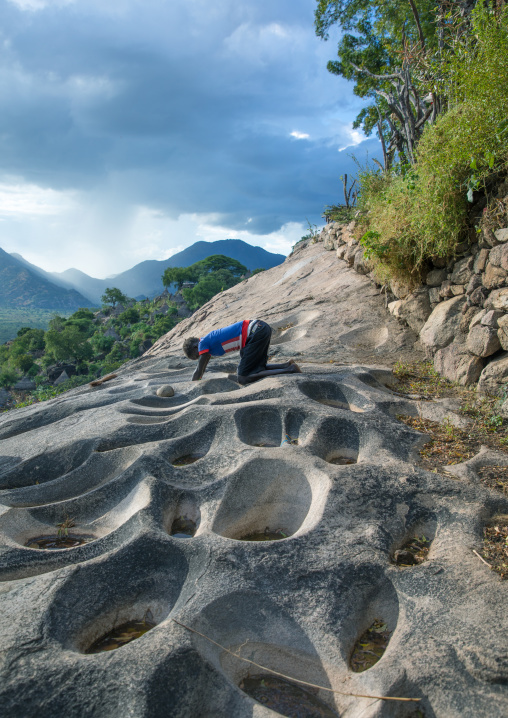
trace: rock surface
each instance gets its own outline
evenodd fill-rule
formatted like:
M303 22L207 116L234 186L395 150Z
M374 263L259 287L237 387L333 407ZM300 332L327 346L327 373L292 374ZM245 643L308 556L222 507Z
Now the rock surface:
M87 718L216 718L268 718L275 713L248 697L238 686L253 667L183 626L188 626L243 657L283 673L336 690L318 695L338 715L354 718L408 718L415 706L349 696L342 693L422 698L418 707L427 718L500 718L508 713L505 586L472 552L481 546L482 523L497 513L508 513L508 499L482 488L473 474L459 481L415 467L413 454L426 438L395 419L400 414L453 417L453 404L412 401L394 393L391 370L354 363L359 354L394 362L414 337L389 315L368 280L348 269L337 271L335 255L316 246L222 294L102 385L81 387L51 400L0 416L0 589L2 608L0 615L0 700L5 716ZM212 361L201 382L190 381L195 364L181 355L181 337L248 316L265 318L273 325L275 354L300 354L302 374L274 377L241 388L234 380L235 356ZM355 642L376 618L391 632L387 651L375 666L362 673L352 672L349 660ZM95 640L132 619L157 624L140 638L107 653L85 654ZM70 534L87 536L86 544L50 551L25 546L30 539L52 534L68 522ZM431 541L428 561L403 569L393 564L394 555L416 534ZM282 540L248 541L245 536L268 528ZM187 539L173 535L182 522L195 528ZM365 303L351 306L360 289ZM158 395L170 383L174 396Z

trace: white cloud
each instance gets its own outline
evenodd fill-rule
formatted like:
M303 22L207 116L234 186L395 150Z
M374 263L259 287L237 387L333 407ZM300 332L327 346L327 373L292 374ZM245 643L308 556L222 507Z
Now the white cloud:
M344 132L346 139L347 144L339 148L338 151L340 152L350 147L358 145L364 141L366 137L362 132L356 129L353 129L352 123L344 127Z
M75 204L75 193L70 191L63 192L15 181L0 183L0 217L5 218L6 216L23 218L31 216L42 216L59 215L72 209Z
M23 11L30 11L34 12L45 9L47 7L62 7L73 3L76 0L8 0Z
M298 131L294 131L289 134L296 139L307 139L311 136L309 134L300 132Z

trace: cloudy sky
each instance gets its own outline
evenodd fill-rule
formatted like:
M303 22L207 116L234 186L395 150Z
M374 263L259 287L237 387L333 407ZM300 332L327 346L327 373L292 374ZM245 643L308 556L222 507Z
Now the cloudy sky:
M377 152L377 142L352 130L352 121L363 105L348 83L326 71L326 62L336 54L336 37L325 43L313 34L314 0L66 0L0 0L0 247L9 252L17 252L44 269L58 271L74 266L98 278L117 273L145 259L163 259L199 240L238 238L283 254L306 232L307 220L320 226L323 206L341 200L340 174L355 171L352 153L360 160Z

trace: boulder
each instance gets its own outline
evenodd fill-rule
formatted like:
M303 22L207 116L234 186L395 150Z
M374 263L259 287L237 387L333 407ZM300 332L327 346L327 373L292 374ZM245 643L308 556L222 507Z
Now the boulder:
M67 374L69 378L75 374L76 374L76 366L73 364L56 364L58 365L53 365L47 368L46 373L50 382L53 383L61 374L64 370Z
M482 286L475 289L468 298L468 304L474 305L482 307L489 293L489 290Z
M350 265L348 266L353 266L354 262L355 255L357 251L357 246L354 244L348 243L344 257L344 260Z
M504 314L501 318L498 319L498 336L501 346L504 350L508 350L508 314Z
M358 248L354 256L354 262L353 266L354 270L360 274L366 275L373 269L373 265L369 260L364 257L364 248Z
M468 284L466 288L466 294L468 295L472 294L473 291L479 287L482 286L482 278L480 274L473 274L473 275Z
M491 327L497 329L498 327L498 321L501 317L506 316L503 311L497 310L487 310L481 319L481 324L485 326Z
M471 256L460 260L454 264L451 280L453 285L464 285L468 283L472 277L473 271L474 258Z
M442 283L440 290L440 297L446 299L446 298L450 298L454 295L453 294L451 287L452 285L451 281L448 279Z
M36 384L29 377L25 376L14 385L13 388L16 391L32 391L36 389Z
M486 315L488 310L484 309L483 309L479 311L477 307L473 307L476 311L476 313L471 321L469 326L469 330L474 326L481 323L481 321L485 315Z
M437 287L441 285L443 281L447 280L447 273L445 269L439 269L437 268L432 270L428 273L425 281L428 286L433 287Z
M475 383L478 379L485 364L485 360L469 353L463 344L452 343L446 347L437 351L434 357L434 368L438 373L451 381L455 381L465 386Z
M470 331L467 338L466 346L470 353L480 357L486 357L490 356L499 350L501 346L496 330L490 326L486 326L480 323L475 325Z
M479 273L483 272L486 266L490 251L489 249L484 248L479 251L474 260L473 269L474 273Z
M335 247L334 237L329 233L325 233L323 236L323 248L328 251L332 251Z
M172 386L170 385L164 385L160 387L159 387L156 392L157 396L162 397L170 397L174 396L175 392Z
M58 378L53 382L53 385L56 386L60 385L69 380L69 376L65 370L63 371L62 371Z
M483 285L488 289L493 289L505 285L508 274L505 270L500 267L495 266L489 262L483 276ZM505 246L508 248L508 245Z
M440 287L432 287L430 288L429 289L429 299L431 303L432 304L436 304L441 301L440 292Z
M489 263L496 267L502 268L508 273L508 244L499 245L491 250L489 256Z
M411 329L417 333L419 333L432 312L429 296L429 289L426 287L420 287L405 298L402 302L398 310L398 316L404 319Z
M3 388L0 388L0 408L4 408L7 405L11 398L11 394Z
M147 351L147 350L151 348L152 344L152 342L148 339L145 340L139 344L138 348L139 352L140 355Z
M457 296L465 294L465 286L463 285L451 285L450 289L453 296Z
M343 245L338 246L336 253L337 254L337 258L341 260L344 260L345 254L347 250L347 245L345 244L341 244Z
M466 307L466 311L462 313L462 317L460 323L459 329L461 333L467 334L469 332L471 323L478 313L478 308L465 304L464 307Z
M480 376L478 384L478 392L484 394L497 395L502 396L504 391L507 387L508 377L508 352L504 352L499 356L492 360L483 370Z
M462 295L449 300L439 303L432 312L420 332L420 340L422 345L432 352L446 346L452 342L456 334L459 330L461 319L461 312L465 299Z
M508 228L502 228L495 231L494 235L497 241L503 243L508 241Z
M497 289L491 292L484 304L485 308L490 309L494 309L501 310L508 313L508 288L504 288L502 289Z
M392 293L396 298L400 299L404 299L410 293L408 287L404 284L400 282L393 278L390 282L390 289Z

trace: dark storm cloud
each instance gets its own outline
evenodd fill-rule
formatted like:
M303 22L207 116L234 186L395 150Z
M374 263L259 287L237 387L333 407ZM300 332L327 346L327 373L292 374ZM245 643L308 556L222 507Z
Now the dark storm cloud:
M326 60L334 55L335 47L317 40L313 31L314 0L265 1L144 0L54 2L49 0L11 0L0 7L0 103L0 147L3 173L53 189L103 192L104 202L110 192L112 204L146 205L175 218L184 213L213 213L221 223L240 228L250 220L249 230L264 233L278 229L284 223L317 216L325 203L339 200L339 174L353 171L353 160L338 148L352 143L349 125L361 106L347 83L326 73ZM296 140L290 133L295 131L310 137ZM375 150L376 142L366 143Z

